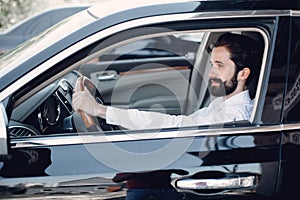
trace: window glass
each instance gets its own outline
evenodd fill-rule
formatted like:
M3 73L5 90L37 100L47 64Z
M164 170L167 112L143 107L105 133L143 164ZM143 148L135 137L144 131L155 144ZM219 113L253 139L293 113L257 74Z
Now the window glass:
M272 62L272 66L269 79L265 102L263 110L262 121L265 124L276 124L280 123L282 110L282 104L285 85L287 69L288 50L288 41L286 38L289 34L289 28L281 28L286 26L286 24L289 24L289 19L283 18L279 21L279 26L277 34L274 53Z
M300 39L298 36L298 34L300 30L300 18L295 18L292 23L293 29L292 35L290 57L290 61L288 77L288 83L285 101L284 102L284 117L285 121L290 122L299 122L300 120L299 111L300 113L300 104L299 102L300 98L299 93L300 95L300 70L299 65L300 65L299 61L300 51Z
M91 131L113 131L122 129L139 130L208 125L216 123L221 124L229 122L225 115L225 108L229 105L235 111L246 107L248 117L250 117L254 95L246 102L242 102L232 99L225 104L223 97L215 97L208 88L210 72L214 71L216 78L224 79L228 87L235 87L233 83L238 74L245 67L236 70L235 63L231 63L230 68L225 67L229 64L221 63L221 57L211 58L214 45L217 39L226 32L218 31L197 31L165 32L138 36L121 41L104 48L97 48L84 58L71 65L72 71L41 90L25 101L15 107L13 111L9 129L12 137L17 137L55 134L60 133L73 133ZM82 90L88 90L92 99L97 100L97 105L85 98L82 110L89 109L85 112L74 112L74 101L73 96L75 89L77 94ZM98 106L99 102L107 106L106 115L106 121L98 117L91 117L85 113L92 112L100 116ZM250 37L255 43L261 41L256 37L260 34L254 32L237 30L231 33ZM82 86L75 85L80 76L85 76ZM215 109L223 113L219 115L210 115ZM238 102L240 106L231 106L232 102ZM243 119L233 117L232 122L238 121ZM203 107L200 115L196 112ZM258 61L260 63L262 55L260 53ZM213 101L213 109L208 108ZM223 85L215 80L214 84ZM258 64L258 72L262 64ZM227 50L219 48L223 52ZM255 94L257 82L254 89ZM222 70L224 75L220 75ZM121 120L121 125L117 122Z

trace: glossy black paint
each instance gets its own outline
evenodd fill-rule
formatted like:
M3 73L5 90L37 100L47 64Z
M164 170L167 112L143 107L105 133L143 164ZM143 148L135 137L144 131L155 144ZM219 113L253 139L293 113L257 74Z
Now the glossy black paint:
M225 174L232 173L245 173L258 174L261 181L257 191L256 197L260 196L266 199L271 198L277 186L268 180L277 177L278 170L279 150L279 133L274 133L267 137L263 134L232 136L198 137L197 138L153 140L147 141L135 141L135 143L125 142L113 143L121 149L137 153L148 152L149 148L158 150L166 145L166 143L175 143L180 144L185 143L190 145L185 154L177 158L173 157L175 162L171 165L164 167L164 170L180 169L184 166L189 174L184 176L191 176L194 167L206 167L215 166L216 172ZM120 171L106 165L108 163L103 163L92 154L90 150L101 151L108 148L106 144L101 145L91 144L84 147L81 145L73 145L44 148L24 149L13 149L12 152L13 159L5 163L0 173L2 177L10 178L17 177L53 176L54 177L62 175L75 177L80 174L92 173L99 174L109 174L111 178ZM136 166L135 170L144 169L147 165L141 164L139 160L133 157L130 164L125 160L117 156L118 163L114 166L122 167L130 169L132 165ZM157 160L166 159L163 157L149 157L148 164ZM95 186L104 184L106 182L99 182L91 184ZM32 188L28 188L22 194L29 194ZM81 179L82 188L86 183L86 179ZM190 198L204 199L207 197L196 196ZM202 178L211 170L204 170ZM191 196L190 191L185 194ZM65 159L65 155L68 155L68 160ZM60 182L58 189L63 182L58 180ZM239 198L235 195L230 198ZM111 184L118 185L121 183L112 183ZM79 154L80 160L76 159ZM261 163L259 164L250 164L252 163ZM248 195L252 194L247 191ZM113 151L109 153L115 154ZM198 191L200 194L204 192Z
M12 142L10 151L11 159L4 161L0 171L0 182L8 181L0 192L8 196L19 194L37 197L42 194L56 194L63 191L67 194L79 194L95 191L95 188L104 188L104 194L111 185L123 188L123 183L116 183L111 180L118 172L138 172L158 169L155 163L159 163L166 158L166 154L150 157L141 161L138 155L153 150L162 150L166 144L186 144L181 150L182 154L176 155L176 148L172 149L173 153L167 154L173 161L169 165L159 166L160 170L172 170L177 169L186 170L189 174L182 177L220 177L226 174L250 173L259 176L259 186L241 191L212 191L208 199L293 199L297 193L297 185L290 184L299 179L299 162L298 162L300 134L298 129L293 127L288 130L281 129L280 125L286 124L291 125L299 123L298 104L289 106L288 102L298 102L292 98L297 98L299 67L298 58L299 52L299 19L295 17L283 17L275 16L267 19L263 18L254 23L250 21L244 25L264 26L270 37L270 47L266 64L265 81L262 85L258 116L261 116L262 122L256 121L255 125L243 124L232 124L223 127L224 132L229 129L237 130L241 127L249 127L249 133L242 133L226 134L221 131L214 134L204 135L198 134L194 137L183 137L143 140L114 142L113 146L117 149L110 149L108 144L93 142L85 144L55 145L47 145L41 144L35 148L19 148L15 146L17 139ZM68 46L74 44L90 34L100 31L99 26L104 28L126 20L154 15L150 12L154 7L148 7L146 12L141 8L114 14L102 20L90 22L78 32L66 36L66 40L61 41L48 48L37 53L2 78L8 81L0 86L2 90L24 73L28 72L42 62ZM205 1L200 3L189 2L182 4L175 4L165 9L156 9L155 15L161 15L167 13L177 13L205 11L221 11L251 9L255 10L272 9L299 9L299 1ZM44 185L38 184L33 187L23 185L8 187L9 183L24 177L30 178L39 177L41 181L59 183L49 189ZM182 199L207 199L209 194L205 191L186 191L182 190ZM115 165L111 166L97 157L110 154L114 155ZM117 154L120 149L136 154L135 156L125 158ZM96 139L100 139L106 136L90 133L88 134ZM34 143L34 140L26 139L19 139L26 144ZM125 134L121 131L106 135L111 136ZM60 140L60 135L53 135L52 140ZM209 127L198 127L197 131L205 130ZM250 131L252 126L257 126L257 131ZM231 22L230 27L240 26ZM269 132L262 129L271 127ZM100 194L98 192L94 192L91 196ZM69 134L75 138L77 134ZM218 195L213 194L217 192L223 192ZM140 133L148 133L146 130ZM70 179L76 179L73 183ZM69 26L66 21L65 27ZM97 175L98 179L93 179ZM17 71L20 75L16 76ZM71 59L75 59L76 55Z
M268 180L277 176L278 170L280 135L279 133L269 133L269 135L254 133L256 134L246 134L231 136L222 135L222 134L209 137L199 136L195 138L186 138L155 140L140 140L133 143L129 142L117 142L113 145L123 150L136 153L148 152L149 149L158 150L162 148L167 144L189 144L185 154L173 158L175 162L171 165L164 167L164 170L182 169L182 167L190 173L187 176L193 175L193 167L204 167L217 166L218 172L226 173L242 173L246 172L258 175L262 181L257 189L262 197L267 198L275 191L276 185L272 184ZM131 165L138 166L133 170L138 171L145 168L148 165L141 165L139 159L132 158L129 166L122 156L115 158L119 163L112 167L107 166L107 163L101 163L100 159L95 157L95 151L100 151L102 154L104 149L111 149L105 144L100 145L94 144L86 144L85 146L79 145L55 146L47 148L24 149L12 148L12 154L15 158L22 158L15 160L13 159L5 163L1 173L2 177L18 177L51 176L55 177L60 175L69 176L75 176L79 174L93 173L98 174L108 174L112 177L119 172L114 166L123 167L129 169ZM158 160L166 158L162 157L149 158L148 162L152 163ZM189 192L185 195L191 196ZM94 137L102 137L100 136L94 135ZM68 154L68 159L64 158ZM200 195L198 199L203 199ZM80 160L77 158L80 154ZM252 163L261 163L259 164L250 164ZM204 178L206 173L204 169ZM84 178L82 184L86 181ZM100 182L95 184L104 184ZM47 156L44 155L48 151ZM57 140L60 140L58 135ZM116 154L110 151L111 154ZM32 189L28 188L29 192Z

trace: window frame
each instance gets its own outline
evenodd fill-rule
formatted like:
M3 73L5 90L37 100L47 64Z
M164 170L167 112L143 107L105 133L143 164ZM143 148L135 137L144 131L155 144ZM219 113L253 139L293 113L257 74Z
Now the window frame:
M110 31L118 29L120 25L128 24L126 23L109 28L94 35L80 42L72 47L65 50L44 63L30 73L25 76L27 79L29 75L33 75L35 77L49 69L57 63L65 59L62 59L62 55L66 55L64 57L68 57L78 50L81 50L81 47L86 46L85 43L91 44L95 42L95 38L103 38L106 36L108 36ZM257 106L263 92L260 87L265 80L263 78L266 73L266 61L270 50L269 47L269 37L265 30L258 27L242 27L238 28L225 28L207 29L207 31L231 31L235 30L244 31L256 31L262 34L265 41L265 48L262 60L262 66L258 86L257 94L258 98L255 99L254 107L250 122L255 123L259 121L256 116L262 114L257 112ZM232 131L230 128L224 132L223 128L214 130L210 133L206 128L208 126L194 127L186 127L189 134L181 136L184 137L191 136L205 133L208 134L214 134L215 131L221 131L223 135L223 133L228 132L228 134L235 132L241 128L239 127L234 127ZM80 64L84 61L81 61L62 71L45 82L41 84L30 93L17 101L17 104L23 101L38 90L56 79L66 73L72 69L76 68L78 64ZM142 24L149 20L153 18L157 20L161 18L165 18L167 22L165 23L169 23L169 17L174 16L175 15L167 15L169 16L157 17L152 17L133 21L141 21ZM20 87L18 83L17 83L8 88L16 88ZM111 137L114 138L114 135L119 137L120 133L116 131L116 134L112 134ZM182 14L182 16L191 16L191 14ZM183 21L188 20L183 17L183 18L178 21ZM154 131L152 130L148 131L145 131L147 134ZM9 93L6 89L3 94L7 94ZM164 129L162 132L167 131L171 129ZM132 131L133 134L137 132L142 132L140 131ZM162 136L163 138L167 137L168 138L173 136ZM196 18L196 19L201 21L203 18ZM250 128L246 126L247 132ZM102 49L103 52L108 50L106 49ZM40 137L36 137L37 140L41 139ZM19 139L13 139L17 142ZM173 132L177 133L178 129ZM203 131L200 129L204 127ZM110 45L109 48L113 48ZM24 80L24 76L23 78L20 80ZM180 131L184 131L181 128ZM86 134L85 137L89 137ZM73 140L77 142L77 139ZM172 21L177 21L176 19ZM242 131L245 127L241 129ZM61 135L60 137L65 137ZM192 134L190 131L191 128ZM28 80L32 80L31 78ZM51 138L57 138L56 137Z

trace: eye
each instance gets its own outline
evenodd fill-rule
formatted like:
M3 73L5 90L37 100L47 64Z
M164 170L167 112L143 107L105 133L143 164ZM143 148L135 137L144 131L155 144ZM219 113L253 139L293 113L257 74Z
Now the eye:
M219 64L217 65L219 68L223 68L225 66L221 63L217 63Z

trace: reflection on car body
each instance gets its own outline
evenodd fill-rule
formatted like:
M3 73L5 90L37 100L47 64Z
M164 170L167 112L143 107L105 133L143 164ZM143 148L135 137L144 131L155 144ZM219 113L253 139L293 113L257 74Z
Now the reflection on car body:
M133 177L148 177L141 183L152 189L151 198L163 187L155 188L156 178L162 178L161 174L168 174L166 184L159 184L173 189L179 199L292 199L297 192L297 186L292 184L300 178L298 158L299 148L299 98L297 94L299 71L299 36L300 28L299 1L222 1L151 2L143 1L128 3L108 1L65 20L45 33L0 57L0 172L1 198L22 197L40 198L44 194L59 199L67 196L105 199L114 198L124 199L130 189L128 180ZM92 95L102 97L103 104L120 108L158 112L175 115L187 115L208 105L213 100L208 90L207 74L210 68L210 53L212 45L220 35L230 32L245 35L257 41L263 50L258 83L255 87L254 109L249 120L199 126L177 127L158 129L129 130L114 125L103 131L98 130L89 131L78 113L74 112L72 105L72 97L77 78L83 76L90 79L99 93ZM103 126L102 122L95 119L96 124Z

